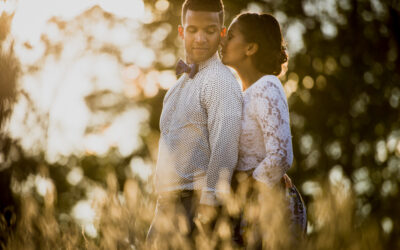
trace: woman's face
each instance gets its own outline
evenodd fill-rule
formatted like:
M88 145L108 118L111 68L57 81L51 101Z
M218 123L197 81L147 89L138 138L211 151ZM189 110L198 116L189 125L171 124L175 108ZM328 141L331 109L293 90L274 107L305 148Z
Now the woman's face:
M226 65L236 68L247 56L246 51L248 43L246 42L242 33L240 32L237 21L234 21L230 26L228 30L227 35L222 41L221 45L222 45L221 55L222 62Z

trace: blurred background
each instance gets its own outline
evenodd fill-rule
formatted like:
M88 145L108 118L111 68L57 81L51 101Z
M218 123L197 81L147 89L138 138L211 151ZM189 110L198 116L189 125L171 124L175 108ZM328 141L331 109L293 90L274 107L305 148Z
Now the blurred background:
M182 42L176 34L183 0L0 0L0 248L17 249L30 249L77 248L137 249L141 247L154 212L153 175L156 160L159 134L159 119L164 94L175 82L174 66L177 60L184 57ZM289 102L295 161L288 174L303 195L308 209L308 248L313 249L400 249L400 203L399 199L400 165L400 0L335 0L259 1L225 0L226 27L238 13L245 11L272 13L280 22L290 57L287 73L281 77Z

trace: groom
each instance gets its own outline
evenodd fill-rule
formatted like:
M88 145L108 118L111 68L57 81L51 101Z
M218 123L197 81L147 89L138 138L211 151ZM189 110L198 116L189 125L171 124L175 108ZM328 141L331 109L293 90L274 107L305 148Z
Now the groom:
M151 240L160 233L160 217L167 216L167 220L173 228L166 227L171 231L179 231L183 234L189 235L193 232L194 226L193 220L199 210L205 210L219 206L219 195L229 192L229 185L233 171L237 163L239 139L241 128L242 98L240 86L229 69L220 62L217 51L221 39L225 34L226 30L223 25L224 15L224 9L221 0L186 0L182 7L182 25L178 26L179 35L184 43L186 62L179 61L177 67L177 74L182 73L176 84L169 90L164 98L160 124L161 131L155 181L158 196L156 213L149 231L148 236ZM179 227L177 210L182 214L186 221L186 229ZM175 207L175 212L168 215L166 209Z

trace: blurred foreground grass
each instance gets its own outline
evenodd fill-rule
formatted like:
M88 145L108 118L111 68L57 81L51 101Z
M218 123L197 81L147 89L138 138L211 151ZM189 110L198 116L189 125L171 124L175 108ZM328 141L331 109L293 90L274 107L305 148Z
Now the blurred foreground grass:
M119 182L114 174L108 174L105 192L94 199L90 205L94 209L95 213L93 224L96 235L92 235L85 230L82 223L77 223L65 215L57 216L57 200L55 188L47 189L43 197L39 199L32 193L19 196L18 200L21 209L17 215L17 224L15 230L9 234L8 242L4 249L147 249L145 242L146 234L154 214L155 202L155 197L142 188L141 182L131 178L125 181L122 191L118 191ZM306 239L293 245L286 239L283 214L277 210L279 205L270 198L264 197L262 204L246 203L238 197L232 196L227 198L228 210L233 213L237 212L240 206L255 206L244 208L256 214L260 213L260 206L266 215L263 228L270 231L268 243L269 249L331 249L382 249L381 243L384 236L377 221L371 220L358 221L354 210L354 196L349 188L341 182L334 183L328 182L307 206L308 220L315 222L309 229ZM209 231L201 233L196 237L196 249L214 249L218 241L223 243L217 245L224 249L235 249L230 240L232 232L224 216L221 216L213 232ZM170 231L161 242L160 249L191 249L186 240L177 232ZM84 210L82 212L81 220L85 219ZM166 225L170 222L170 218L166 218Z

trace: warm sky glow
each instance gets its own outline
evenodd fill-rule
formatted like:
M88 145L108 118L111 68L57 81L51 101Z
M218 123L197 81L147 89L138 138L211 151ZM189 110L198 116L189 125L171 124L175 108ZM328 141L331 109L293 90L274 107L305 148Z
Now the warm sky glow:
M140 0L37 0L33 1L29 0L19 0L16 9L16 11L12 26L12 33L15 39L29 41L33 43L37 42L46 25L47 20L54 16L60 17L61 19L68 20L72 19L86 10L96 5L98 5L104 10L117 16L135 19L141 19L144 13L144 3Z
M146 69L151 67L155 59L154 52L140 41L137 30L141 23L150 17L145 13L143 1L139 0L40 0L36 1L20 0L0 4L0 11L15 12L10 33L14 42L15 53L21 63L23 72L20 82L21 88L28 93L32 103L23 98L16 104L13 115L10 120L9 130L14 138L20 138L22 146L34 154L44 148L49 161L56 161L59 155L81 154L85 153L103 155L112 147L116 148L122 156L128 156L143 145L139 135L143 132L142 126L149 117L149 110L137 107L130 107L112 119L101 113L92 113L84 98L92 93L106 91L135 99L141 92L147 96L154 96L160 88L168 88L177 79L171 71L160 72L152 71L150 75L145 74ZM61 51L57 56L48 52L48 47L42 38L44 35L52 45L61 44ZM112 45L120 50L122 62L112 53L102 52L102 47ZM48 21L54 17L66 22L66 27L61 30L55 22ZM87 128L94 124L104 124L104 129L87 132ZM47 136L40 128L40 120L47 121ZM103 11L113 14L113 20L107 20L99 13ZM82 17L82 14L95 6L101 7ZM32 114L32 104L41 118ZM111 101L104 97L101 103L106 105ZM161 3L159 8L165 8L165 3ZM95 42L88 43L88 36ZM34 66L37 70L29 71ZM29 130L29 136L25 135Z

